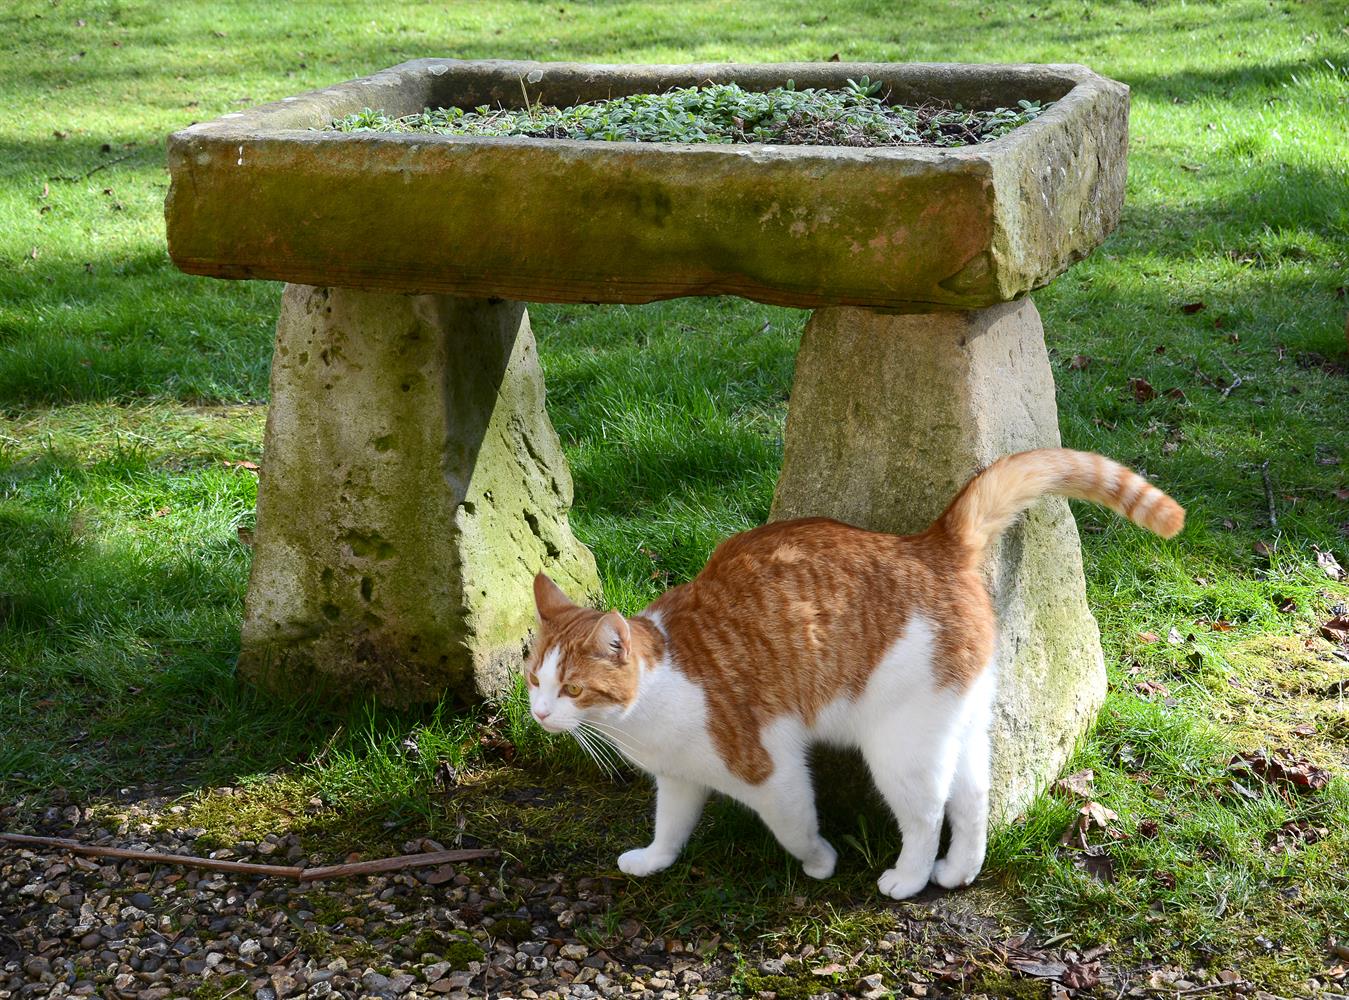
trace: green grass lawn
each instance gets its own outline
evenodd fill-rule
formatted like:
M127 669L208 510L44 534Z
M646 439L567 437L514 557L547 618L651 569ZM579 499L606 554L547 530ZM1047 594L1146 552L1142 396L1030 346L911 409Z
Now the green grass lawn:
M1121 228L1101 250L1036 297L1053 354L1065 444L1101 451L1143 470L1190 509L1187 531L1163 544L1098 509L1080 508L1090 600L1102 627L1112 690L1098 726L1072 767L1095 770L1095 798L1118 814L1115 837L1093 831L1113 863L1114 881L1096 879L1059 840L1078 803L1048 795L995 839L986 878L964 898L996 922L1076 945L1112 944L1111 962L1233 969L1272 989L1298 993L1330 964L1328 938L1349 932L1349 664L1317 630L1349 593L1316 565L1318 549L1349 567L1349 413L1345 323L1349 260L1349 6L1342 2L852 2L351 4L16 2L0 17L0 421L0 800L34 808L59 789L90 799L145 785L181 788L197 821L223 838L293 827L330 853L427 834L495 842L539 870L612 870L614 856L646 835L650 793L641 781L613 784L564 743L544 741L522 721L519 705L391 717L360 706L344 717L260 699L232 679L257 480L239 461L258 461L278 286L184 277L164 252L164 134L186 124L423 56L645 61L826 59L1081 62L1134 88L1129 193ZM576 533L594 549L610 600L630 611L698 570L717 540L767 517L802 312L714 298L631 308L534 307L554 419L576 476ZM889 828L835 809L831 833L844 854L836 881L808 885L751 818L719 805L672 874L630 885L619 914L682 933L713 926L748 950L766 939L856 940L894 921L871 887L879 855L895 848ZM1302 793L1231 772L1233 754L1280 746L1332 772L1329 788ZM458 767L462 791L451 800L435 793L440 760ZM514 756L477 739L483 725L515 742ZM562 791L554 797L502 796L523 785ZM1146 379L1157 395L1139 402L1129 380ZM1289 834L1300 820L1324 837Z

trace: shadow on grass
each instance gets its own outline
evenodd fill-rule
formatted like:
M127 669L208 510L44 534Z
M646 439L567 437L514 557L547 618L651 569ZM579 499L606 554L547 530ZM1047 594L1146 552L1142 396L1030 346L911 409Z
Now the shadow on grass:
M1241 137L1202 168L1196 195L1178 204L1170 199L1148 201L1134 195L1126 202L1121 227L1108 243L1110 248L1124 247L1186 259L1217 252L1235 261L1270 267L1281 259L1294 262L1314 259L1317 248L1296 245L1298 232L1340 242L1349 237L1349 167L1336 171L1272 158L1258 141Z
M188 401L251 400L265 398L278 287L269 282L222 282L187 276L175 271L165 252L139 250L123 256L93 255L82 261L25 261L0 278L0 402L10 412L35 404L165 397Z
M1327 48L1304 58L1273 63L1251 63L1206 69L1191 68L1166 72L1132 71L1119 77L1138 94L1151 97L1186 101L1208 97L1219 97L1226 101L1252 102L1264 96L1277 97L1286 85L1327 71L1327 63L1341 58L1343 54Z

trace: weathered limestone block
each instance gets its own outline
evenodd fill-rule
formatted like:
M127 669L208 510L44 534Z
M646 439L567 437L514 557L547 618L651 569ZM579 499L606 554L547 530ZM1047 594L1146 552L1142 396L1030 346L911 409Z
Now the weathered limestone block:
M974 471L1009 452L1060 444L1053 382L1037 311L1029 299L974 311L887 316L861 307L817 310L804 331L789 408L783 468L771 512L774 519L823 515L868 528L902 534L926 528ZM999 620L999 694L993 729L993 813L1009 819L1061 768L1078 737L1090 726L1104 698L1106 682L1098 629L1086 603L1078 533L1065 500L1046 497L1007 533L988 559L987 572Z
M469 695L498 690L517 666L534 620L531 580L543 568L578 600L600 591L593 556L571 535L567 518L573 487L558 439L545 413L542 375L525 307L518 302L401 295L287 285L278 324L253 560L238 669L244 677L280 693L369 691L392 705L433 700L448 688Z

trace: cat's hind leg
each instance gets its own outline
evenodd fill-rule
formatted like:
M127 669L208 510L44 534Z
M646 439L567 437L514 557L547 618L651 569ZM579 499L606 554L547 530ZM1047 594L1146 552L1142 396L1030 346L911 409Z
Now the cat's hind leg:
M617 864L620 870L629 875L642 876L663 870L673 863L687 842L700 818L710 790L700 784L676 777L657 775L655 830L652 842L647 847L630 850L619 856Z
M802 863L804 872L812 878L825 879L833 875L838 855L830 843L819 834L817 813L808 765L802 748L797 755L774 754L774 771L766 781L736 793L738 798L755 810L782 846Z
M894 866L881 874L877 884L883 895L902 900L922 891L931 879L940 837L943 815L960 746L950 735L943 733L933 742L873 736L862 745L863 754L876 786L896 817L902 837L901 852Z
M946 888L954 888L971 883L982 868L986 851L989 809L990 764L989 730L992 698L993 676L990 669L976 684L975 690L971 692L963 745L956 768L946 809L951 835L946 856L935 863L932 880Z

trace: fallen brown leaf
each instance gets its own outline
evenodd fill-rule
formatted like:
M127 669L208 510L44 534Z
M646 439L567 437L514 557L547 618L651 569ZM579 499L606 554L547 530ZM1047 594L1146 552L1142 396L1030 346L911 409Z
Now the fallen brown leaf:
M1187 315L1194 314L1205 309L1207 305L1202 301L1187 303L1180 307L1181 312Z
M1090 801L1079 809L1079 814L1088 820L1088 828L1093 825L1104 829L1119 818L1118 813L1098 802Z
M1271 849L1287 851L1295 850L1298 846L1315 844L1328 836L1328 828L1314 825L1310 820L1304 819L1288 820L1268 835L1267 840Z
M1024 975L1035 978L1060 979L1068 972L1068 967L1064 962L1025 957L1010 957L1007 962L1009 966Z
M1232 771L1249 773L1269 783L1285 783L1301 789L1318 791L1327 787L1330 781L1330 772L1316 766L1306 759L1297 756L1285 748L1278 748L1272 751L1259 751L1235 755L1228 764Z
M1078 354L1073 356L1069 363L1068 368L1075 371L1086 369L1091 363L1092 359L1084 355Z
M1092 794L1094 778L1094 773L1092 769L1088 768L1067 776L1056 781L1053 787L1054 791L1073 794L1086 798Z
M1266 558L1272 555L1274 549L1269 544L1262 540L1258 540L1254 542L1252 547L1255 554Z
M1334 643L1342 645L1349 645L1349 614L1340 614L1329 619L1321 625L1319 631L1322 637Z
M1147 699L1154 695L1159 695L1163 697L1169 696L1170 692L1167 686L1159 682L1148 680L1135 684L1135 689Z
M1141 403L1149 401L1155 398L1157 394L1152 385L1143 378L1129 378L1129 384L1136 402Z
M1160 641L1160 637L1155 633L1150 631L1147 631L1139 633L1138 637L1143 643L1151 644Z
M1115 864L1108 848L1104 846L1093 846L1088 848L1078 856L1080 866L1086 870L1090 876L1103 883L1113 883L1115 879Z
M1346 571L1337 561L1333 553L1318 549L1314 549L1318 566L1327 577L1336 581L1344 579Z

